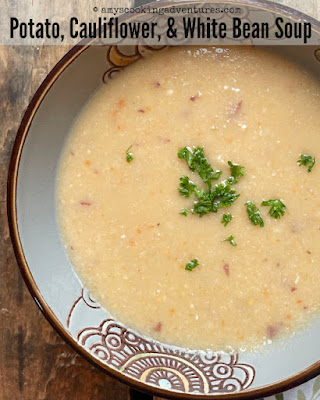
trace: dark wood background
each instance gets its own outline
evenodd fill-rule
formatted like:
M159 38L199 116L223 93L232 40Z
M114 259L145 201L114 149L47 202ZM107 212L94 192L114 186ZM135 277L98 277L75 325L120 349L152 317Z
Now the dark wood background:
M46 75L69 48L61 46L32 47L26 46L0 46L0 53L0 173L0 200L1 204L0 223L0 372L0 400L128 400L129 389L123 384L116 381L94 367L72 350L51 327L34 303L22 279L14 257L8 229L6 209L6 185L8 164L14 139L23 114L32 96ZM298 9L318 19L320 15L320 0L279 0L277 1ZM12 0L11 3L18 3L18 0Z

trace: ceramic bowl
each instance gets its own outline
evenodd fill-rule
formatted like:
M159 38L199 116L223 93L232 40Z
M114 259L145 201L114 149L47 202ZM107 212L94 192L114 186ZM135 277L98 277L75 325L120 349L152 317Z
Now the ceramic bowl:
M128 65L154 50L143 46L134 46L123 48L119 46L92 46L87 44L74 47L52 70L33 98L22 121L13 149L8 182L8 211L11 234L15 252L22 274L37 304L54 327L79 353L114 377L134 387L160 396L178 399L249 398L262 397L279 392L304 382L320 373L320 318L316 319L307 329L283 341L277 341L261 351L232 354L191 351L150 340L113 319L89 294L75 274L65 252L57 225L55 197L55 187L57 168L64 142L77 115L92 93ZM320 43L319 46L283 47L275 49L287 55L320 77ZM319 24L306 16L275 4L248 1L236 3L246 7L251 4L247 11L265 13L272 16L283 15L294 20L303 19L311 22L319 32ZM166 3L156 2L157 7Z

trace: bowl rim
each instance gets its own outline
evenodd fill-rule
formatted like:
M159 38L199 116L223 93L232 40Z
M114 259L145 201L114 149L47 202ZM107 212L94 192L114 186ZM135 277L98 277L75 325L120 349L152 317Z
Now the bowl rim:
M229 393L208 394L186 393L173 391L141 382L103 363L81 346L59 320L43 297L33 277L25 257L19 233L17 217L17 206L16 201L17 181L21 156L27 135L34 117L45 97L60 75L74 60L90 47L93 40L84 39L70 49L52 69L41 84L32 98L25 112L14 142L8 170L7 189L7 212L10 235L16 259L22 275L31 295L43 314L51 325L64 340L79 354L92 364L112 377L138 390L157 396L173 399L202 399L206 400L213 399L219 400L230 399L255 399L270 396L297 386L315 377L320 374L320 360L304 370L298 373L276 382L253 389L247 389L242 391ZM279 14L292 20L301 20L312 23L313 29L320 33L320 22L313 18L289 7L264 0L209 0L208 3L217 4L233 4L237 6L251 6ZM159 0L142 6L169 7L178 4L197 3L202 0ZM119 21L126 21L132 18L120 14Z

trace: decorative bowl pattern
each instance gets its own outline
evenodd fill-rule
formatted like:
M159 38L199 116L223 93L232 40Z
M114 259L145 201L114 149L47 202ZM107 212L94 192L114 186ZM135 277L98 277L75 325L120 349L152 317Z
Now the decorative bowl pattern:
M249 388L254 380L255 372L254 367L239 362L239 354L232 354L208 352L190 351L169 346L144 338L113 319L104 319L98 326L79 329L79 324L73 324L73 318L76 314L83 315L86 308L99 311L100 307L90 296L86 289L82 289L82 294L76 300L72 306L68 318L67 327L74 336L79 344L92 354L103 362L129 376L140 381L156 386L177 391L191 393L210 393L239 391Z

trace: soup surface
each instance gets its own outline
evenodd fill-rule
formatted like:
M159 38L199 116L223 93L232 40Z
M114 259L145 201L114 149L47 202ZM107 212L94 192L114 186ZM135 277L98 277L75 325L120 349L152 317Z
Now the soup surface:
M164 342L191 348L206 349L252 349L299 330L320 308L319 278L320 270L320 166L309 161L307 165L298 165L302 153L317 158L320 153L320 89L317 81L297 66L261 49L234 46L230 48L203 48L189 47L165 49L126 68L93 96L80 114L65 145L58 176L57 199L60 228L67 252L78 276L96 299L115 317L140 333ZM191 157L196 147L204 148L204 156L213 169L222 171L219 180L212 180L212 186L230 177L231 170L228 161L244 166L245 175L232 185L224 181L240 195L230 206L202 215L192 212L198 200L191 188L190 197L183 197L179 191L180 177L187 176L199 189L210 190L197 171L191 171L186 161L176 154L186 146ZM253 225L255 214L250 219L245 204L249 200L257 206L264 224ZM261 201L279 199L287 208L281 207L262 206ZM224 213L234 217L226 226L221 221ZM180 214L182 209L189 209L188 216Z

